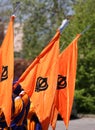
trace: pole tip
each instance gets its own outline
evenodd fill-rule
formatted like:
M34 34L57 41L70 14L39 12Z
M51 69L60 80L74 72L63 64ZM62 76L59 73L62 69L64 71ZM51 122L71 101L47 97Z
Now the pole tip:
M12 16L11 16L12 21L13 20L17 17L13 14Z
M69 20L66 19L62 21L62 23L59 28L59 29L61 33L68 24L69 22Z

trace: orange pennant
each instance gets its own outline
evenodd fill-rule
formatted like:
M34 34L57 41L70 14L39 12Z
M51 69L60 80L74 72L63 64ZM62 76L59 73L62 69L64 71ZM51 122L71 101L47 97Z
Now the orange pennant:
M56 125L58 113L58 111L56 107L57 94L57 90L55 96L54 100L51 111L50 118L50 124L52 128L52 130L55 130L56 129Z
M2 58L1 47L0 48L0 79L1 79L2 67Z
M42 125L43 129L47 130L47 128L49 124L49 118L48 118L50 114L51 108L53 101L56 89L57 80L58 70L58 65L59 48L59 43L60 33L58 30L57 32L53 38L50 42L43 50L40 54L34 61L26 70L22 75L18 81L17 84L20 83L21 85L25 90L28 94L30 96L35 108L35 112L36 112L39 119Z
M43 52L45 52L48 48L48 50L42 58L41 59L39 55L39 59L40 58L38 67L36 77L36 84L35 91L32 96L31 99L35 107L35 110L44 130L47 130L48 128L50 118L49 118L51 110L51 109L53 102L56 90L57 79L58 71L59 64L58 63L59 47L59 38L60 34L58 31L55 36L51 41L48 46L47 46L41 54L43 54ZM49 46L52 44L52 45L49 50L48 47Z
M2 71L0 83L0 108L1 106L3 113L4 111L5 118L8 125L8 126L10 125L11 117L11 113L12 97L12 87L14 68L14 48L13 50L14 46L14 32L13 28L14 20L14 16L12 16L9 23L6 35L3 42L1 46L2 58L1 56L2 66Z
M71 113L74 96L75 84L76 75L77 61L77 43L80 36L80 35L79 33L76 37L66 49L60 54L59 59L59 73L58 77L57 92L58 92L56 106L57 104L57 108L60 114L64 121L66 128L68 128L69 121Z

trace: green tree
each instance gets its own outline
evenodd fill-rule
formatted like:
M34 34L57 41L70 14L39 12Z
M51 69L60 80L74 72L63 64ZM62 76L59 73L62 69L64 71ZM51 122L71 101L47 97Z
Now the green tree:
M63 19L67 17L66 15L68 12L68 10L66 10L70 3L69 1L65 0L61 1L51 0L52 1L48 0L21 0L21 5L20 10L21 12L20 19L22 19L24 24L23 30L24 34L23 41L23 52L24 58L28 59L35 58L48 43L54 35L57 29L60 25ZM13 3L14 6L17 1L18 0L16 0L14 0Z
M8 0L4 1L0 1L0 20L1 18L3 22L6 23L9 21L9 17L10 17L13 11L13 7L10 0L6 1Z
M75 38L76 34L80 33L89 25L91 26L90 29L81 36L78 43L78 62L77 71L76 90L75 95L77 106L78 112L82 112L86 113L90 112L91 113L95 113L95 95L94 97L95 89L95 38L95 0L65 0L58 0L60 1L52 0L24 0L20 0L21 4L20 9L16 11L16 13L18 21L23 22L23 27L24 25L23 32L24 30L23 45L23 52L24 58L29 59L35 58L41 51L51 39L54 35L57 29L61 23L64 18L69 18L70 20L69 25L62 34L61 38L61 42L60 42L62 50ZM0 11L0 16L6 16L6 14L11 15L11 13L14 9L18 0L11 1L12 5L13 3L13 8L4 12ZM74 14L69 14L69 17L67 16L68 12L68 6L71 13L72 9L69 8L73 8ZM75 4L72 6L73 2Z
M68 27L67 29L66 27L65 33L62 37L62 41L63 43L65 42L64 48L71 42L76 35L76 34L81 33L89 24L90 26L89 30L84 33L80 38L78 44L78 61L77 74L76 87L76 91L75 95L77 106L78 112L91 113L95 113L95 95L94 97L95 91L95 57L95 19L95 5L93 4L95 1L95 0L85 0L87 1L81 0L77 0L76 5L75 3L73 7L75 12L75 13L70 19L70 23Z
M54 34L56 30L58 27L58 25L62 20L64 16L62 17L60 17L58 10L58 6L56 2L55 1L55 5L51 2L38 2L40 1L36 2L36 4L32 5L31 15L27 21L25 22L24 29L24 36L23 41L24 49L23 47L24 56L27 58L35 58L41 51L46 45L50 40ZM54 6L56 7L56 10L54 10ZM54 20L55 19L57 20Z

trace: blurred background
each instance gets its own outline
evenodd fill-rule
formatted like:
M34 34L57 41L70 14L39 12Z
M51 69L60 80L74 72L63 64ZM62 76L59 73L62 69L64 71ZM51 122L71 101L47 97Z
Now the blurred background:
M56 32L56 31L61 24L64 19L68 19L69 20L69 24L66 28L62 33L61 35L60 46L60 52L64 50L76 36L78 34L82 32L89 26L89 30L85 31L80 38L78 44L78 63L77 68L76 85L74 103L71 116L75 116L76 117L78 113L89 114L87 113L94 114L95 114L95 4L95 0L50 0L19 0L21 1L15 0L0 0L0 44L1 46L3 40L6 33L6 29L11 15L14 13L16 16L14 27L14 36L15 34L14 41L15 65L15 77L13 78L19 78L21 75L25 70L31 63L35 58L43 49L49 42Z

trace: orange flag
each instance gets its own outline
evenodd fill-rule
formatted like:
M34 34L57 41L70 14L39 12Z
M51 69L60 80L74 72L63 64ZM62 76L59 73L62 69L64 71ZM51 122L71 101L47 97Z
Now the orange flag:
M60 54L59 59L59 67L60 65L59 70L58 80L57 89L57 103L56 101L57 108L60 114L64 121L66 128L68 128L69 122L70 117L73 103L74 96L75 84L76 75L77 61L77 43L80 36L80 35L79 33L76 37L66 49Z
M1 79L2 67L2 58L1 47L0 48L0 79Z
M59 48L59 43L60 33L58 30L57 32L53 38L50 42L44 49L40 54L34 61L26 70L22 75L18 81L17 84L20 83L21 85L31 98L32 101L35 107L35 110L40 121L42 125L43 129L47 130L48 125L49 123L49 119L48 119L51 109L51 108L53 101L56 89L57 82L58 68L59 63L58 65Z
M6 121L9 127L11 119L11 113L12 97L12 84L13 80L14 64L14 49L13 51L14 45L14 32L13 28L14 20L14 16L12 16L9 23L6 35L3 42L1 46L1 50L2 56L1 58L2 62L1 60L2 64L2 72L0 82L0 106L2 109L4 113Z
M16 88L19 83L28 95L30 98L34 90L36 77L37 69L39 61L37 58L32 62L32 63L25 71L21 76L17 82L16 81L16 85L15 83L13 87L15 89Z
M55 96L54 100L51 111L50 118L50 124L52 128L52 130L55 130L56 126L57 117L58 115L58 111L56 106L57 94L57 90Z
M58 70L59 64L58 60L59 52L59 40L60 32L58 31L55 36L51 41L49 44L51 45L52 43L52 47L48 50L48 53L44 55L45 56L41 58L39 57L40 59L37 71L36 80L36 86L35 91L32 96L31 99L35 107L35 110L44 130L47 130L48 128L50 118L49 118L51 110L51 109L53 102L56 90L57 80ZM42 53L48 48L46 47L44 51Z

